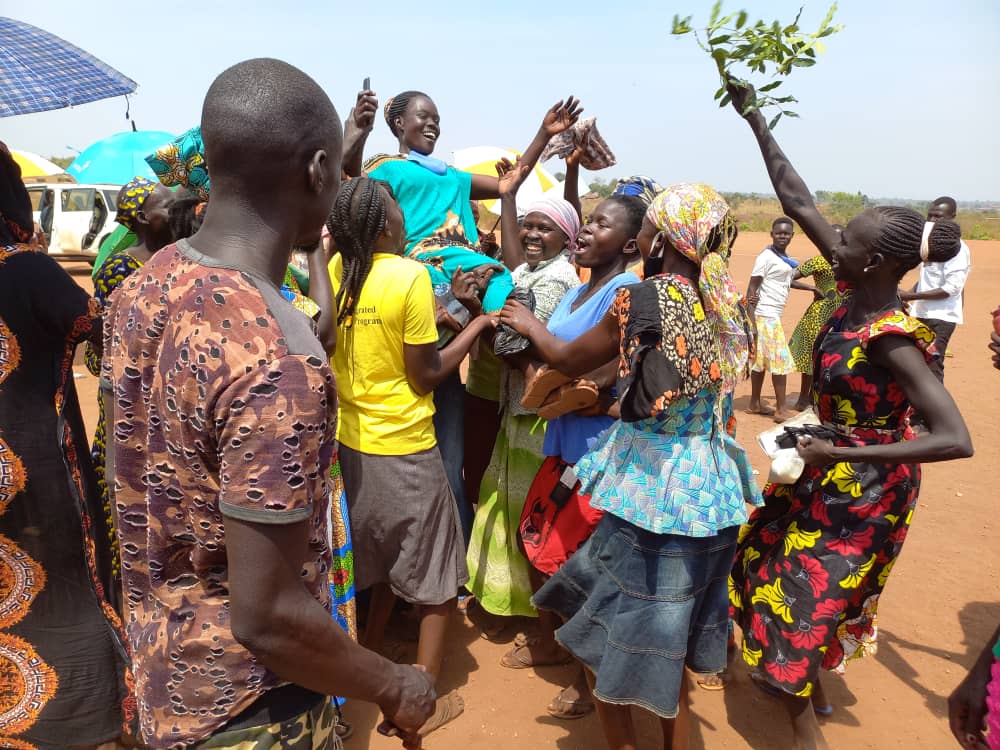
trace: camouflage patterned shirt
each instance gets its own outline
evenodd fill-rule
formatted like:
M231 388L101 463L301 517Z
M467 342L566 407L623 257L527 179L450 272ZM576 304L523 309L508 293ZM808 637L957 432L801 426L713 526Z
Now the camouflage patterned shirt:
M154 748L184 747L210 735L280 681L235 640L230 625L225 525L227 517L264 524L310 523L311 538L301 579L311 593L329 609L328 478L335 432L336 392L332 370L307 318L286 301L270 281L246 269L224 267L183 241L163 249L119 286L106 313L102 387L115 404L109 462L120 539L128 637L131 645L143 742Z

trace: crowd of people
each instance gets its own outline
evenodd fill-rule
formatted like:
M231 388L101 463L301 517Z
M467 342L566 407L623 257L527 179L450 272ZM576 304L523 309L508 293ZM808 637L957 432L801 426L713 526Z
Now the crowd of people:
M868 209L842 227L827 222L758 111L744 112L748 87L731 85L732 104L752 129L783 210L742 294L728 267L739 224L726 200L709 185L630 178L584 216L573 178L562 197L548 195L518 210L517 195L551 138L572 135L566 173L574 175L593 144L572 96L550 107L518 161L498 163L496 178L460 172L434 156L441 118L429 95L408 90L384 103L384 120L400 146L394 155L363 156L380 107L373 91L361 91L343 126L328 95L305 73L281 61L257 58L219 74L206 95L200 124L148 159L160 180L133 179L118 195L119 234L96 269L93 299L33 243L30 205L16 165L3 147L0 234L0 562L5 585L0 613L0 660L19 685L0 694L0 732L7 747L84 748L125 741L152 748L335 748L352 734L344 699L373 702L385 716L378 730L412 746L465 711L460 693L438 691L449 626L461 609L488 639L528 621L500 663L512 670L575 662L574 678L545 709L565 721L596 711L609 749L636 748L633 707L659 719L665 748L689 747L688 671L707 689L724 689L729 652L740 651L757 687L782 701L797 748L827 748L817 717L832 712L819 676L873 650L878 600L904 542L920 487L920 464L971 456L973 447L962 416L943 384L942 356L960 313L969 260L950 197L936 200L926 216L898 206ZM786 431L805 466L797 480L759 489L737 434L734 389L751 379L750 412L762 413L765 373L774 385L777 422L811 408L811 424ZM1000 747L995 654L991 643L952 699L952 730L964 747ZM100 383L100 423L89 447L70 368L79 343ZM398 663L390 626L411 615L418 631L416 665ZM791 287L816 295L788 343L780 319ZM500 200L500 240L477 231L476 200ZM796 224L819 252L801 264L787 254ZM787 401L787 375L803 378L797 404ZM913 290L899 289L904 274L921 267Z

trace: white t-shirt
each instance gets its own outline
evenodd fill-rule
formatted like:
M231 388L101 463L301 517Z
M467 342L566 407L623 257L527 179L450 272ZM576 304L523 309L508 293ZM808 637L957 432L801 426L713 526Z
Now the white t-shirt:
M930 262L922 264L916 291L921 292L941 288L948 292L949 296L943 299L927 300L916 300L911 303L911 315L918 318L935 319L958 324L963 324L962 294L971 266L971 255L966 243L961 242L960 250L955 257L945 262L937 263Z
M759 300L755 309L755 316L780 319L787 300L791 283L795 274L796 269L779 257L776 252L766 247L757 257L752 270L751 277L761 277L762 281L759 290Z

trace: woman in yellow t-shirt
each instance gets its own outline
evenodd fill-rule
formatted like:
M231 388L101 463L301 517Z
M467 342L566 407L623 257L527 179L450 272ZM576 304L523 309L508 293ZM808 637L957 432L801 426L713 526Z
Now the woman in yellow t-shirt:
M336 294L338 342L332 361L337 378L340 409L338 429L339 453L353 534L357 589L373 588L363 645L378 652L396 596L420 608L420 629L417 658L436 678L440 667L446 631L459 588L468 580L463 539L457 508L438 449L433 424L433 389L457 368L481 332L495 326L493 317L478 316L444 348L438 351L434 296L430 279L422 264L401 256L405 245L404 218L388 184L362 176L342 185L327 225L339 251L330 268ZM455 692L439 699L437 711L421 731L424 735L461 714L464 705ZM474 281L456 273L455 285L474 287Z

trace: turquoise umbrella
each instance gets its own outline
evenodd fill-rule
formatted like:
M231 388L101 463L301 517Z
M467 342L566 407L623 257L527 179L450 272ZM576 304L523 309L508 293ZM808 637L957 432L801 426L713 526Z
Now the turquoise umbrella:
M119 133L92 144L79 154L66 170L79 183L123 185L138 175L156 181L156 176L144 158L175 138L171 133L160 131L134 131Z

